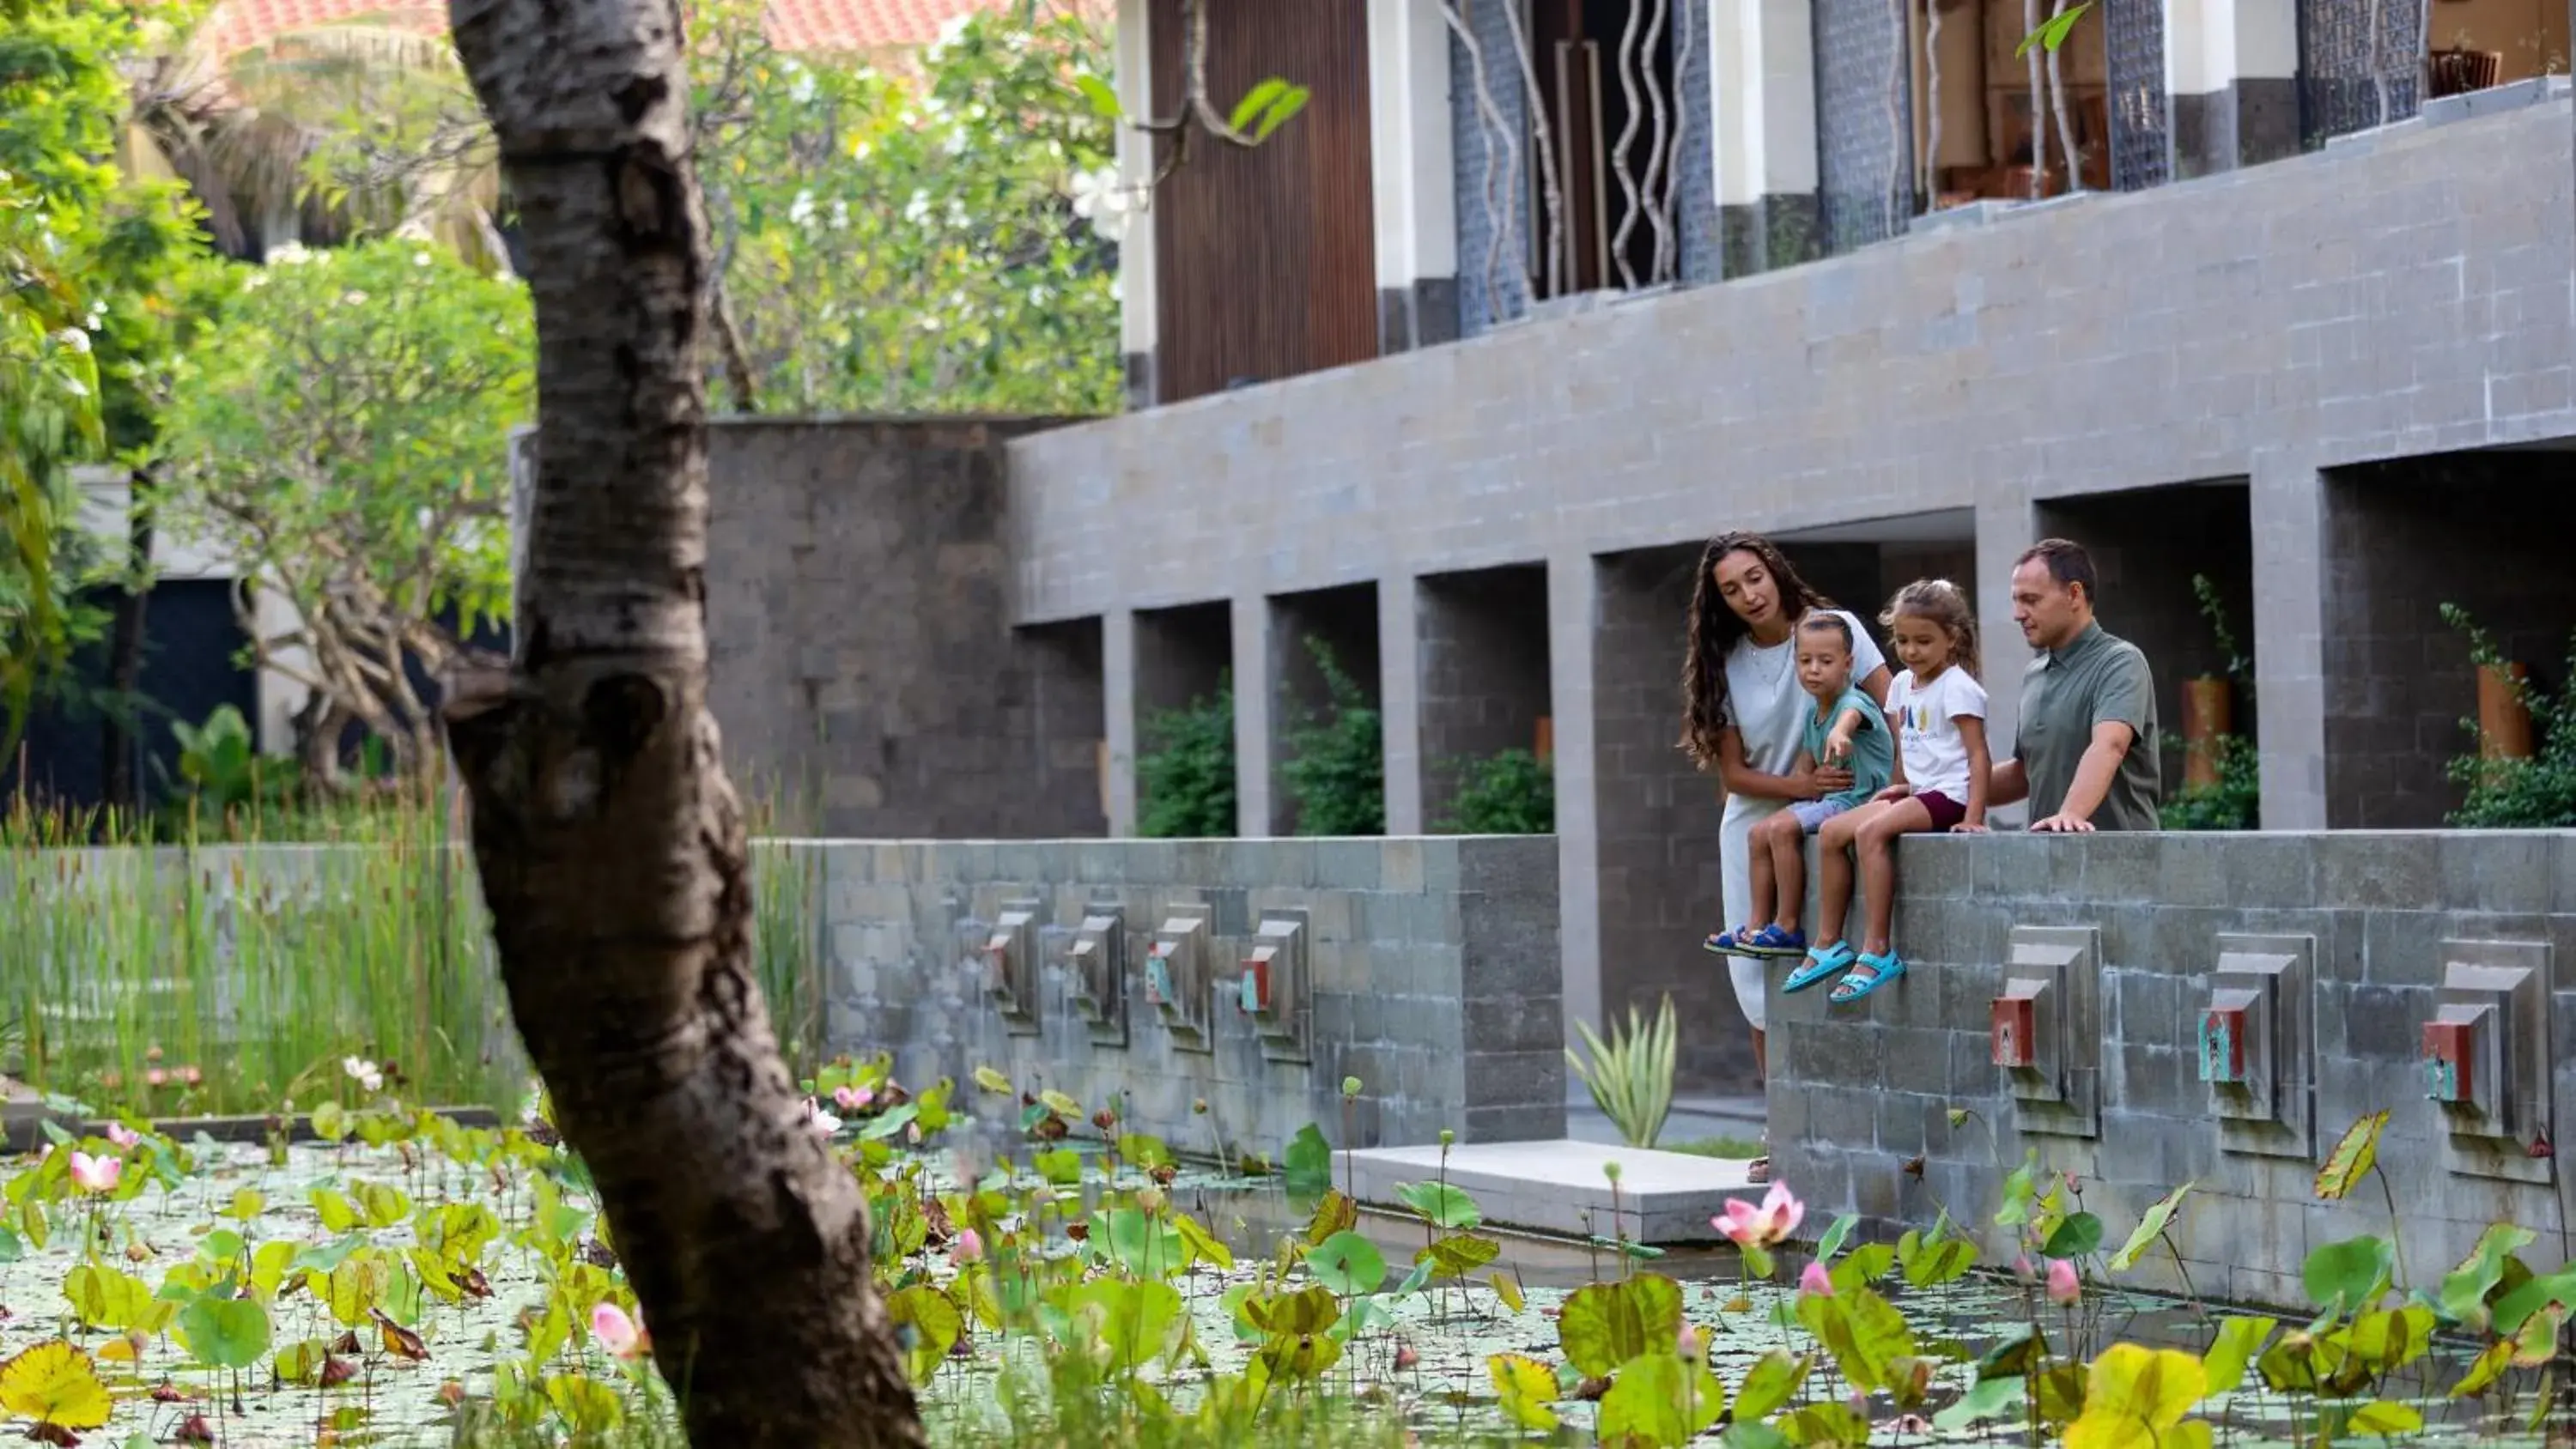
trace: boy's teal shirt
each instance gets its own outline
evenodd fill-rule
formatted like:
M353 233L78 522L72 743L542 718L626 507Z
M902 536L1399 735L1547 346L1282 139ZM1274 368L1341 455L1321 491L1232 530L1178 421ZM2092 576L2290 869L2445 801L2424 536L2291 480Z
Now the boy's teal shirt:
M1820 719L1811 707L1804 726L1804 743L1807 754L1820 765L1825 764L1825 748L1832 726L1846 709L1857 709L1863 721L1851 739L1851 753L1846 765L1853 775L1853 787L1825 798L1850 808L1862 804L1893 783L1895 743L1881 710L1864 692L1849 687Z

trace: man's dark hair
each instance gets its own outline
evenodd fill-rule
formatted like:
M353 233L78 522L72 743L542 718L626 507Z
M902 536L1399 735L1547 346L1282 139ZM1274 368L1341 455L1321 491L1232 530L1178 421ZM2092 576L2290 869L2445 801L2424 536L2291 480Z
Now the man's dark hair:
M2036 560L2043 563L2051 579L2061 587L2081 586L2086 604L2098 603L2098 584L2095 566L2087 550L2075 541L2060 538L2050 538L2039 541L2022 553L2016 561L2016 568Z

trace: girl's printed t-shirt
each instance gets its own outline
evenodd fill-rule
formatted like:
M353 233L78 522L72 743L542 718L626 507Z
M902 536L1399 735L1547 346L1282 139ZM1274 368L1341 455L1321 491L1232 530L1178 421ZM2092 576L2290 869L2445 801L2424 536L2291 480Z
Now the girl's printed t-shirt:
M1965 804L1968 798L1970 775L1968 746L1955 721L1960 715L1986 718L1987 696L1981 684L1964 669L1953 664L1926 685L1919 683L1911 670L1898 670L1890 685L1886 714L1897 725L1906 781L1917 793L1935 792Z

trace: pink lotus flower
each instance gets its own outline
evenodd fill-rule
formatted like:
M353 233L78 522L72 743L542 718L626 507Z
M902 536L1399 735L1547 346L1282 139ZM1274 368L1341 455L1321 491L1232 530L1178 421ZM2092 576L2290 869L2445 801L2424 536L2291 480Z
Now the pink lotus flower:
M863 1110L872 1103L874 1094L870 1089L862 1086L844 1085L834 1089L832 1095L835 1106L844 1113L853 1113Z
M649 1342L639 1321L611 1302L603 1301L592 1309L590 1324L594 1339L613 1356L623 1359L633 1359L643 1352Z
M1712 1218L1712 1226L1740 1247L1751 1246L1767 1247L1788 1237L1803 1219L1804 1205L1790 1193L1785 1184L1773 1182L1759 1207L1731 1197L1726 1201L1721 1215Z
M71 1153L69 1175L74 1185L84 1191L103 1194L115 1191L121 1177L122 1159L106 1156L95 1157L76 1149Z
M2039 1274L2026 1253L2016 1257L2012 1270L2017 1279L2025 1284L2036 1282Z
M169 1074L164 1068L153 1067L146 1070L143 1076L144 1083L148 1088L159 1089L165 1087L169 1080Z
M984 1255L984 1246L979 1233L973 1227L967 1227L958 1232L949 1247L948 1257L951 1264L960 1267L981 1260Z
M2046 1293L2050 1302L2062 1306L2071 1306L2079 1300L2081 1295L2081 1283L2076 1267L2069 1259L2054 1259L2049 1262L2046 1279Z
M1694 1360L1699 1356L1702 1346L1701 1336L1695 1325L1685 1322L1677 1334L1677 1355L1685 1360Z
M803 1104L803 1118L818 1135L828 1138L836 1134L843 1124L840 1118L821 1108L815 1098L807 1097Z
M1801 1293L1826 1298L1834 1297L1834 1288L1829 1274L1821 1262L1809 1261L1800 1277L1799 1288Z
M121 1149L134 1147L140 1143L141 1135L122 1123L112 1122L106 1125L105 1134L110 1142Z

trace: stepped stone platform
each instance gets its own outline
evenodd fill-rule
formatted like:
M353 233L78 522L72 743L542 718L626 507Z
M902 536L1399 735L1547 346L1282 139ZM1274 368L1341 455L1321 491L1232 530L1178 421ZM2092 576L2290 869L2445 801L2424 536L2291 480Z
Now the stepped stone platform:
M1710 1222L1728 1197L1748 1197L1764 1190L1748 1182L1749 1162L1562 1139L1456 1145L1447 1151L1445 1180L1476 1198L1487 1222L1494 1226L1573 1237L1614 1236L1614 1224L1631 1240L1654 1246L1702 1244L1719 1240ZM1370 1149L1348 1154L1353 1193L1363 1205L1403 1210L1396 1193L1403 1184L1438 1179L1442 1173L1442 1150L1434 1146ZM1604 1168L1614 1161L1621 1167L1614 1218L1613 1187Z

